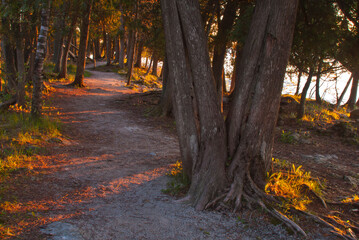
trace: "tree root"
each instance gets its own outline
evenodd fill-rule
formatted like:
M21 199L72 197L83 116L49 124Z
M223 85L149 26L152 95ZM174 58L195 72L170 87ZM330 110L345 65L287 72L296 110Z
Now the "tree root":
M17 102L17 100L16 96L13 96L11 99L3 103L0 103L0 111L4 111L8 110L8 108L12 105L16 104Z

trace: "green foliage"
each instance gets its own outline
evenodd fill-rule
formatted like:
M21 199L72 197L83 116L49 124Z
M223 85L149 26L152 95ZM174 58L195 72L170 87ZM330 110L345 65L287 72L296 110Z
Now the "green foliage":
M162 192L168 194L172 196L181 196L185 194L188 191L190 184L189 178L184 174L181 162L177 161L173 166L170 173L166 175L170 177L170 181L167 184L167 189L163 189Z
M283 144L284 143L292 144L296 142L296 141L291 131L284 131L283 129L281 135L280 140Z

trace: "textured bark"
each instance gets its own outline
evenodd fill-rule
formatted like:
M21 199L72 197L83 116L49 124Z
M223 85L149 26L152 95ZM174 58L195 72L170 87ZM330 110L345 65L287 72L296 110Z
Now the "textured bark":
M90 19L92 7L93 0L87 0L85 8L83 12L83 17L80 30L81 31L80 38L80 45L78 57L77 62L77 66L76 75L74 81L69 85L80 87L84 87L84 80L83 82L86 60L86 53L88 41L90 23Z
M44 5L41 11L41 25L40 32L38 38L36 54L34 66L33 87L32 103L31 110L31 115L38 118L41 114L42 102L42 76L44 60L46 55L47 36L49 24L50 1L48 0Z
M68 55L71 44L71 40L72 40L76 25L77 19L77 15L74 15L72 18L70 31L69 32L67 36L67 38L65 46L63 50L63 55L62 59L61 68L59 73L58 78L66 78L67 76L67 67Z
M190 147L197 146L195 151L191 152L196 154L191 161L193 163L192 172L192 180L190 189L188 193L188 197L197 210L204 209L208 201L216 197L222 189L226 181L225 173L226 149L226 135L224 123L220 110L220 107L217 99L207 45L207 39L203 28L198 1L182 0L174 0L172 1L162 2L165 8L164 12L171 16L167 17L171 24L165 25L167 54L169 65L170 73L174 72L173 77L175 89L175 112L177 125L180 123L188 125L184 127L177 126L179 134L183 147ZM188 129L189 121L195 122L198 120L198 134L194 135L195 129ZM184 119L180 117L181 113L177 113L182 109L191 112L190 119ZM184 97L192 98L193 102L185 104L176 98L184 99ZM194 97L190 92L193 85ZM186 129L185 134L181 136L181 131ZM178 69L179 64L183 69ZM172 42L168 39L172 36ZM198 110L198 118L195 114ZM169 9L165 9L168 5Z
M223 16L223 18L219 24L218 28L218 32L214 44L213 67L213 73L216 85L217 93L219 102L222 109L223 97L223 89L226 87L223 85L224 79L223 71L224 69L224 62L226 54L228 39L229 41L229 34L232 28L234 21L236 17L236 13L238 6L239 0L230 0L227 4Z
M282 87L293 36L298 0L257 0L256 6L250 27L250 30L243 49L239 72L241 81L236 86L227 121L229 157L232 161L228 170L228 177L232 182L231 189L227 196L225 201L234 201L236 209L242 206L241 200L243 195L257 197L253 193L257 188L264 189L265 183L265 176L271 164L271 158L275 126L278 114Z
M353 78L351 90L350 96L346 104L347 105L349 109L354 109L356 104L357 98L358 87L359 79L359 71L354 71L353 74Z
M309 89L312 79L314 72L313 68L310 68L310 69L307 80L303 89L301 95L300 105L298 107L297 114L297 118L299 119L303 118L305 111L305 105L307 93Z

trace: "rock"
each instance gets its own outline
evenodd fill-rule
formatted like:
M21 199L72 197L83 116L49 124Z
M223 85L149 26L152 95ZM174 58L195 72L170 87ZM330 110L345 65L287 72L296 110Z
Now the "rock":
M316 163L321 164L328 163L328 161L333 160L337 160L338 158L338 156L334 154L324 154L326 155L319 154L315 154L313 155L301 155L302 157L306 159L315 161Z
M301 137L300 134L299 134L295 132L289 135L296 141L299 142Z
M359 179L355 178L351 176L344 176L344 180L349 181L354 188L358 188L359 184Z
M300 103L294 98L289 96L286 96L281 98L280 107L280 114L296 114L297 112L298 107Z
M350 118L356 120L358 120L359 118L359 109L356 109L350 112Z
M305 144L312 144L312 141L308 139L302 138L300 138L299 141L300 143Z
M45 228L40 231L43 233L53 236L48 239L55 240L64 240L62 239L71 240L82 240L84 239L78 228L74 225L68 223L60 222L53 222L45 227Z

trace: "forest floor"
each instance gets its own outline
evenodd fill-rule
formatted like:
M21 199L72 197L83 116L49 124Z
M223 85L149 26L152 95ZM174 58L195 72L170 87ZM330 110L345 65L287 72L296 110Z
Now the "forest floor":
M90 71L92 75L85 79L86 88L82 89L66 87L62 82L53 83L54 91L50 99L63 125L63 136L48 145L46 153L38 156L39 160L46 163L40 174L17 182L17 186L10 193L16 197L18 211L29 211L29 218L17 223L17 230L10 239L70 239L74 240L91 239L257 239L300 239L300 237L290 234L282 224L276 224L260 210L247 211L239 215L224 212L208 211L199 212L161 191L166 188L169 178L166 174L170 171L171 167L180 157L173 119L153 117L148 112L159 100L149 96L141 95L125 86L125 80L120 76L112 72ZM355 177L359 172L358 147L342 143L339 137L314 134L310 134L310 144L292 144L279 141L281 131L278 131L274 153L276 157L301 165L312 172L315 177L325 178L328 198L338 200L351 196L359 190L347 180L349 176ZM313 224L305 229L309 231L309 239L337 239L326 229ZM327 160L317 160L317 154L327 156ZM358 221L358 212L352 212L354 220Z

